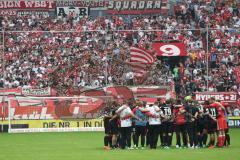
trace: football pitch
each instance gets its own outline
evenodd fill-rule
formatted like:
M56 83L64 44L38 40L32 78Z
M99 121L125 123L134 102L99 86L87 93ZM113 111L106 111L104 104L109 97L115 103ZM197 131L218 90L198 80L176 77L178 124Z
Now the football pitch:
M156 150L144 149L146 150L103 150L103 140L104 132L85 132L63 133L38 133L16 134L10 134L4 133L0 134L0 160L156 160L161 160L159 159L168 160L236 160L240 160L240 129L230 129L231 141L231 146L228 148L202 149L175 149L174 147L171 149L163 149L159 148Z

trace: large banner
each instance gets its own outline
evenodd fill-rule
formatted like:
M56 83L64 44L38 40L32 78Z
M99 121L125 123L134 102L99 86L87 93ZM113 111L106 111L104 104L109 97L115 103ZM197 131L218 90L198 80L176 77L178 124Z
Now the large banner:
M9 113L7 101L7 98L13 98L10 102L11 109L10 111L11 119L19 120L23 119L28 120L36 119L40 120L63 119L90 118L96 118L102 116L105 107L110 107L105 104L111 99L120 103L124 101L132 98L136 98L147 101L150 103L154 103L158 97L165 98L170 98L175 96L170 87L148 86L138 86L134 87L120 86L111 86L103 88L82 90L78 96L74 98L62 97L57 97L49 99L34 99L23 97L23 94L29 94L33 96L35 92L37 96L41 96L48 93L43 90L39 90L35 89L29 90L22 92L20 89L16 90L17 94L13 94L13 90L6 90L5 95L8 93L12 93L7 96L3 96L3 89L0 98L0 117L7 119Z
M99 131L103 131L104 129L103 119L102 118L98 119L82 119L70 120L72 119L66 120L12 120L11 123L12 127L15 126L19 126L20 131L19 132L22 132L25 128L26 130L26 132L31 132L31 128L33 132L34 129L40 129L37 131L46 131L48 132L52 130L50 129L54 129L51 131L55 131L55 132L61 129L63 129L60 131L80 131L80 127L81 129L81 131L91 131L87 129L91 127L93 131L96 131L97 130L93 128L99 128ZM228 124L230 128L240 128L240 117L229 117L229 121ZM6 119L4 122L3 120L3 125L8 125L8 121ZM78 127L79 129L79 130L77 129ZM15 131L18 132L17 130Z
M111 0L113 1L109 1L106 13L111 14L154 14L163 13L167 13L167 4L168 0Z
M99 118L101 119L80 119L70 120L72 119L66 120L13 120L12 119L11 124L13 128L19 128L14 130L14 133L21 132L58 132L65 131L63 132L70 131L104 131L104 128L103 119ZM229 117L229 121L228 124L230 128L240 128L240 117ZM5 129L3 130L7 131L8 122L6 119L3 123Z
M153 48L156 52L158 57L159 56L165 56L169 57L174 56L187 56L187 53L184 43L180 42L171 42L167 43L161 42L154 42L152 45Z
M223 101L224 102L233 103L237 103L237 93L235 92L196 92L195 95L195 100L200 101L198 102L203 102L210 99L212 97L213 97L217 100Z
M39 100L33 99L22 99L22 97L13 97L14 99L10 101L11 110L10 111L11 119L16 120L22 120L20 119L31 120L37 119L39 120L62 119L66 119L73 118L71 119L82 118L90 118L97 117L97 115L95 115L100 109L103 106L104 102L102 99L98 98L94 98L82 96L81 97L74 99L62 99L58 98L54 99ZM0 110L0 116L4 118L7 118L9 114L8 105L5 101L1 103Z

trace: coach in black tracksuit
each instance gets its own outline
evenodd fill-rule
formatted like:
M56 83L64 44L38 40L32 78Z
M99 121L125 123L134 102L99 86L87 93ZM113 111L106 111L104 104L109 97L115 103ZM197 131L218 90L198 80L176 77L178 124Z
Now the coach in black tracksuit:
M185 108L185 112L186 126L187 132L189 137L190 147L194 147L194 144L197 145L197 141L196 132L197 134L196 125L196 119L198 114L198 110L196 106L195 107L191 100L188 100L186 103Z

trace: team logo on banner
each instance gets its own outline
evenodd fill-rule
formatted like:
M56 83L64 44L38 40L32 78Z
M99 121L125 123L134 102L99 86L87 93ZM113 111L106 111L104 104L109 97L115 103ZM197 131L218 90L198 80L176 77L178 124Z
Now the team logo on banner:
M89 8L87 7L57 7L57 15L60 16L62 15L63 16L79 17L88 16L89 14Z
M156 51L158 57L159 56L187 56L186 48L185 47L183 43L181 42L164 43L160 42L154 42L152 46L155 51Z

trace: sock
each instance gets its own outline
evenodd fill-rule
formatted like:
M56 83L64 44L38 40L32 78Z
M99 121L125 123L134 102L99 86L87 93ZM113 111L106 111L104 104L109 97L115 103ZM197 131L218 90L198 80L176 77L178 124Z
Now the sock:
M200 146L202 146L202 135L198 135L197 138L198 143L196 143Z
M163 135L161 138L161 146L166 146L167 145L167 141L166 140L167 136Z
M221 136L218 136L218 143L217 141L219 147L220 145L221 147L221 143L222 139Z
M223 136L222 137L222 146L224 146L225 139L225 135Z
M210 146L214 146L215 144L215 139L210 138L209 146L210 144Z
M172 137L173 136L169 135L167 137L167 146L171 146L172 141Z
M112 136L108 136L108 143L111 148L112 146Z
M215 144L215 137L212 142L213 147Z
M207 134L203 134L202 139L203 144L206 145L207 141Z
M104 146L108 146L108 136L104 136Z
M225 141L227 145L230 145L230 135L228 134L224 135L227 136L225 138L226 140Z
M218 146L221 147L223 146L224 141L223 140L223 136L218 136Z

